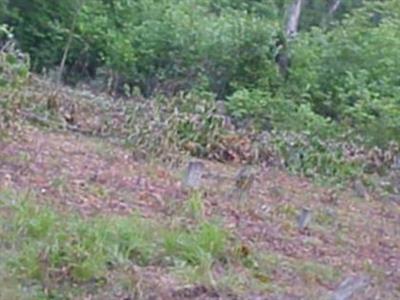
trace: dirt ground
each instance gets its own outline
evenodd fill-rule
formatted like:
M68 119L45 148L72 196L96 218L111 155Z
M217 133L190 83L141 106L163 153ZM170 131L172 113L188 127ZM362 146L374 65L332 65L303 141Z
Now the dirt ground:
M243 244L242 251L251 253L258 257L257 272L250 274L241 265L230 271L241 275L244 299L323 299L323 295L328 295L348 276L367 276L370 280L368 287L359 292L353 299L400 299L400 204L393 202L384 201L373 196L360 198L352 191L336 191L332 189L319 187L303 178L297 177L275 168L257 170L254 184L245 200L239 201L231 194L234 184L234 178L239 166L203 161L210 176L203 179L201 193L204 200L206 218L219 218L226 228ZM79 211L83 217L98 214L129 214L136 211L147 218L173 218L177 207L188 199L188 191L183 187L181 178L186 166L184 161L179 167L171 168L153 163L135 161L130 152L106 141L68 133L47 132L33 127L26 127L19 134L0 143L0 187L8 187L20 190L30 189L38 195L39 201L48 202L58 209ZM238 295L224 295L201 286L186 288L178 284L169 297L177 299L240 299ZM150 272L153 292L161 298L163 286L170 284L168 271L161 266L140 269L142 273ZM308 228L300 230L297 225L297 216L304 206L312 210L312 220ZM252 288L245 280L250 276L257 278L261 288ZM215 277L221 277L226 270L217 265L213 269Z

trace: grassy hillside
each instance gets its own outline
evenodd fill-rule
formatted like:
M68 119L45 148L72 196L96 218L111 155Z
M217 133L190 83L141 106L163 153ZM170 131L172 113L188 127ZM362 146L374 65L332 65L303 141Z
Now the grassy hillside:
M319 186L302 177L290 175L281 167L271 165L266 168L260 165L255 168L255 180L247 197L241 199L235 188L235 176L240 167L237 163L222 163L204 160L205 170L200 189L196 192L185 187L183 178L189 157L181 155L162 161L155 158L140 158L110 135L88 135L83 128L55 126L57 118L48 118L39 123L29 115L5 130L0 146L0 232L1 236L0 299L160 299L327 299L348 276L366 276L368 284L357 291L353 299L378 298L395 299L399 297L399 226L400 207L396 199L387 198L362 185L353 189ZM68 100L67 91L74 93L73 100L88 105L95 99L88 93L63 88L61 93ZM306 206L312 211L312 218L304 229L298 228L298 217ZM43 86L35 92L42 97L48 97ZM83 115L88 123L93 118L88 112Z
M115 1L0 1L0 36L0 299L282 299L400 299L400 170L398 78L398 40L400 7L398 1L339 1L339 9L330 12L325 0L307 1L302 8L298 35L288 36L283 25L292 1L163 0Z

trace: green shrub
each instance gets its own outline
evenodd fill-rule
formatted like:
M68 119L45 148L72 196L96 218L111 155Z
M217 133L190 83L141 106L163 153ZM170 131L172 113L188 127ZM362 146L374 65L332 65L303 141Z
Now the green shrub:
M225 251L226 237L225 233L216 225L208 223L201 224L194 232L184 232L180 230L176 232L172 232L167 234L164 240L165 253L177 259L181 259L190 264L199 265L219 257Z
M231 93L236 86L251 87L257 86L263 78L268 77L271 82L277 76L271 52L278 26L273 18L267 19L258 12L265 11L267 4L248 4L249 10L242 10L242 4L233 5L222 1L218 4L208 1L158 1L150 0L109 2L96 0L84 1L82 5L76 0L63 3L46 0L36 0L28 3L24 1L13 1L9 6L8 22L15 27L16 36L21 43L22 48L32 54L34 70L40 70L44 67L49 68L59 65L68 40L72 33L72 40L67 59L67 71L76 73L84 71L93 76L97 68L105 66L118 76L119 88L125 83L139 87L144 95L149 96L157 90L174 94L178 91L202 88L223 97ZM221 11L217 13L212 7L221 7ZM268 8L272 14L274 9Z
M277 131L282 130L307 133L316 135L322 138L332 138L340 132L336 124L329 119L315 113L312 108L308 103L300 104L293 100L285 98L281 96L273 96L269 93L258 89L252 90L243 89L238 91L228 98L227 107L231 115L238 120L250 119L254 122L256 127L260 130L273 130Z
M4 43L0 43L0 139L6 131L1 130L5 127L8 127L16 123L15 119L16 115L15 113L20 105L21 99L20 100L19 90L23 84L27 81L29 74L29 57L18 50L15 45L10 29L4 25L0 25L0 40Z
M8 26L4 25L0 25L0 41L4 41L0 46L0 91L19 87L26 79L28 75L29 69L29 62L28 57L19 51L16 47L15 42L13 39L13 35Z
M52 67L60 62L67 39L69 30L77 11L79 0L67 1L61 1L35 0L31 1L15 0L9 2L8 6L10 11L7 17L7 22L14 28L15 34L23 50L28 52L31 56L33 66L36 70L40 70L44 67ZM80 50L76 48L76 53Z
M282 131L277 133L274 137L273 142L287 169L295 173L304 175L310 178L318 180L322 182L332 181L341 183L360 175L362 172L362 163L359 161L351 161L346 157L344 149L348 144L333 139L329 140L323 139L314 134L306 133L306 134L286 132Z
M396 49L400 46L397 34L400 28L399 16L400 12L400 4L394 0L383 3L369 3L361 9L357 10L329 32L325 32L317 28L297 39L292 48L292 67L289 81L286 88L287 94L298 98L300 102L312 104L312 109L320 115L329 117L342 125L351 127L365 134L367 140L385 144L392 139L398 139L399 134L397 121L399 117L398 104L399 84L397 72L400 66L400 55ZM379 22L373 17L377 14L382 18Z

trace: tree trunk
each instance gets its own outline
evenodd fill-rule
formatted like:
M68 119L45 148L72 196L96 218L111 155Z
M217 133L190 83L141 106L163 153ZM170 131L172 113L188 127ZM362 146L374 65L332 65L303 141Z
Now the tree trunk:
M277 40L276 46L277 54L275 57L275 61L279 67L279 71L282 77L287 80L289 74L290 60L288 50L288 40L293 37L297 34L301 15L301 10L305 0L294 0L288 8L288 14L286 24L285 32L283 36Z
M341 4L341 0L332 0L329 6L329 10L328 11L329 15L332 15L337 11Z
M300 21L301 11L303 3L303 0L294 0L292 4L290 6L288 10L288 19L286 25L286 33L287 37L292 37L296 35L298 31L299 21Z
M72 42L76 23L80 14L82 8L85 0L80 0L77 7L76 12L72 21L71 28L69 29L69 33L67 41L59 68L58 67L57 81L57 85L60 85L62 80L64 70L67 57L68 57L69 52Z

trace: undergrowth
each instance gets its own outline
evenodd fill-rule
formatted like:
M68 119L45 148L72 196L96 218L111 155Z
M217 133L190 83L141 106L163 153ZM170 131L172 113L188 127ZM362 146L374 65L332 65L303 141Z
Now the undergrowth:
M371 147L365 144L364 137L357 132L323 118L315 113L309 105L296 106L293 101L274 97L267 93L255 90L250 92L246 90L233 94L226 103L215 101L215 96L210 93L195 91L177 94L170 97L158 95L150 99L145 99L139 95L115 101L109 97L99 96L59 85L54 93L54 84L29 73L29 59L16 49L12 39L0 51L0 68L3 72L0 76L0 138L11 131L5 127L17 127L25 119L51 128L72 130L80 133L105 137L129 147L136 158L174 162L187 155L227 162L284 166L288 170L324 182L346 184L368 173L378 173L385 176L399 159L399 145L393 141L384 147ZM7 27L1 26L0 33L11 35Z

